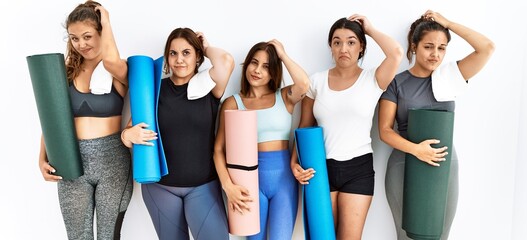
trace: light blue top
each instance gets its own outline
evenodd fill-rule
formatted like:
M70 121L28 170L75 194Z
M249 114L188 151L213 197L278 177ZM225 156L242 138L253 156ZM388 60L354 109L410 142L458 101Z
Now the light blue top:
M282 98L281 89L277 89L275 96L275 104L271 108L261 109L256 110L257 114L257 123L258 143L279 140L289 140L291 128L292 119L292 115L288 111ZM246 110L242 100L238 93L233 95L239 110Z

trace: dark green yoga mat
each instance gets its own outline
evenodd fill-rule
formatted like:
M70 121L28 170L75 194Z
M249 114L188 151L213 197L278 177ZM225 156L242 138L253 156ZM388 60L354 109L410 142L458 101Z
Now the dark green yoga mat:
M404 191L403 200L403 212L402 227L406 232L408 237L415 239L440 239L443 228L447 196L448 181L450 169L451 154L445 155L446 161L440 163L439 167L432 166L418 159L414 156L406 153L405 164ZM411 142L418 143L428 139L438 139L441 143L432 145L433 148L448 146L448 152L450 153L452 149L454 120L454 113L446 111L419 109L419 110L409 110L408 127L408 138Z
M40 121L43 136L46 147L47 156L49 162L56 170L55 174L62 177L66 180L71 180L83 175L83 168L74 124L72 110L68 90L67 78L63 54L57 53L46 54L27 56L27 61Z

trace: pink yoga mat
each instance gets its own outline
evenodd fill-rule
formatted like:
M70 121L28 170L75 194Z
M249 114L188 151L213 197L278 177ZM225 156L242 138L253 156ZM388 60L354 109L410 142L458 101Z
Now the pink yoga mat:
M254 202L247 203L251 210L242 214L229 209L228 214L229 232L234 235L243 236L248 236L256 234L260 232L259 209L258 164L257 122L257 116L256 111L240 110L225 110L225 117L226 158L229 174L234 184L240 185L247 188Z

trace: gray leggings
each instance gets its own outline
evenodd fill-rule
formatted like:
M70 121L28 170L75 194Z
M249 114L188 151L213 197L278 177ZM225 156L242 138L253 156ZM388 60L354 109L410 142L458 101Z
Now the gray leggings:
M160 240L189 240L189 228L195 240L229 240L228 226L226 212L218 179L213 181L194 187L175 187L162 185L157 183L145 184L141 185L143 200L148 210L157 234Z
M397 240L406 240L411 239L406 236L406 232L402 228L402 217L403 195L405 160L405 153L398 150L394 149L388 161L385 182L385 189L388 202L389 203L394 220L397 233ZM452 222L454 218L456 210L458 197L458 159L455 150L448 153L452 154L448 188L448 193L445 219L441 240L447 240Z
M84 175L74 180L62 180L58 182L58 191L61 210L69 239L81 240L94 239L93 227L94 209L96 210L97 234L97 239L120 239L120 231L125 212L132 196L131 162L130 151L122 144L119 133L95 139L79 140L79 144L84 171Z

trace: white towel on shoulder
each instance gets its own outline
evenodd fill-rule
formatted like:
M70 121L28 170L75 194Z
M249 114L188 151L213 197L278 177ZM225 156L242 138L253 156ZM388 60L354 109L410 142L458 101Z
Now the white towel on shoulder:
M94 70L91 77L90 84L90 90L92 94L101 95L110 93L112 88L113 78L111 74L105 69L102 61L101 60Z
M193 76L190 80L188 84L187 93L187 97L189 100L193 100L201 98L207 95L216 85L216 84L211 78L209 72L210 68L208 68L204 70L199 72Z
M464 93L468 86L467 81L463 77L456 62L454 61L440 66L435 70L434 70L431 77L432 79L432 88L433 94L436 100L440 102L447 101L454 101L456 97Z

